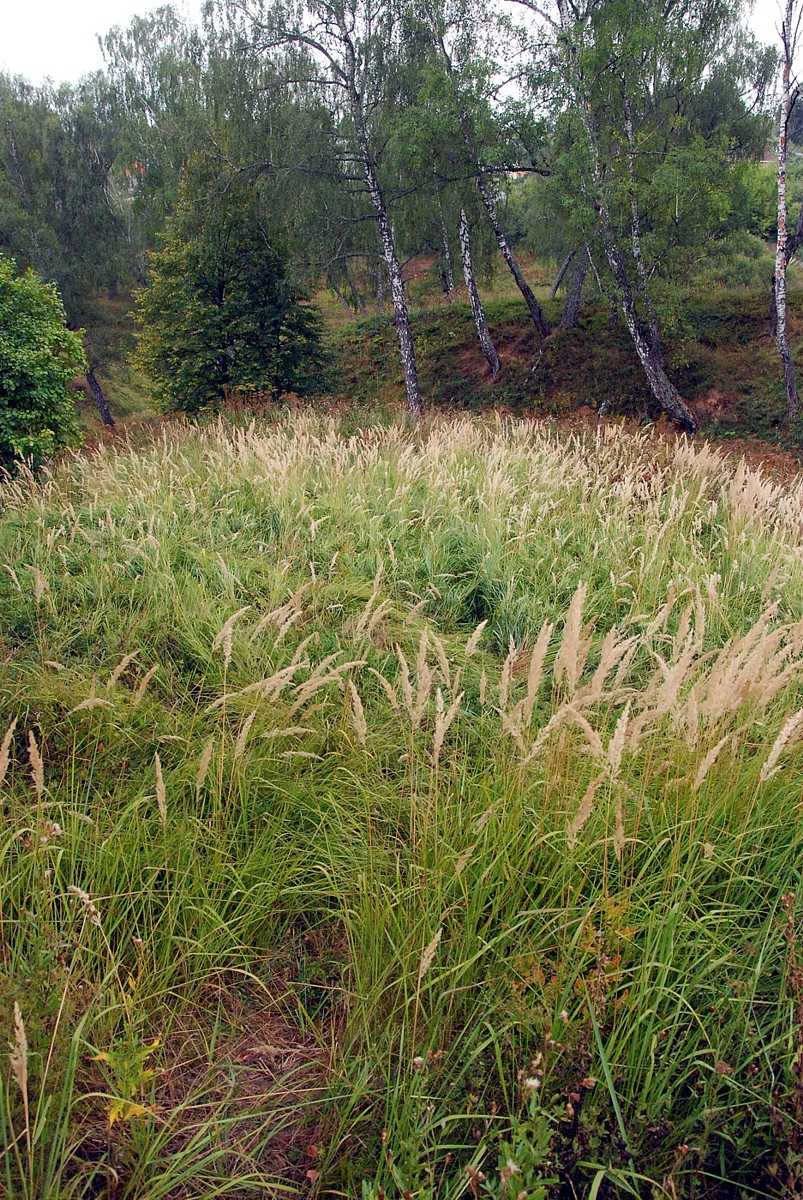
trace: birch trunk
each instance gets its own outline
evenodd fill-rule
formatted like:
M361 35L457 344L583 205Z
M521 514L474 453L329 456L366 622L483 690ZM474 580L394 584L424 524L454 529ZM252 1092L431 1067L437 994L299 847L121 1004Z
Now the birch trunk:
M559 270L550 290L550 295L553 300L568 270L576 256L576 250L572 249L565 258Z
M477 172L476 183L501 253L527 305L528 309L541 337L546 338L550 332L548 323L538 302L524 276L503 232L494 201L487 186L487 182L481 170Z
M104 425L110 428L115 428L115 422L111 414L104 394L95 374L94 368L90 365L87 369L85 375L89 388L97 405L98 411L101 419Z
M416 357L402 275L391 224L380 184L371 160L366 156L365 167L368 190L376 214L390 286L405 382L408 409L413 416L422 417L424 411L419 382Z
M475 280L471 252L468 221L464 208L460 214L459 235L464 276L481 349L490 367L492 379L495 379L500 369L500 361L492 339Z
M561 322L561 329L568 330L576 328L578 323L582 300L583 288L590 264L588 249L584 246L577 256L569 281Z
M657 318L650 299L648 287L648 275L643 255L641 239L640 216L636 184L635 157L635 135L631 102L626 90L623 97L623 109L628 146L627 153L631 219L631 244L643 306L647 316L647 327L655 354L664 367L665 359L658 328Z
M455 291L455 286L453 264L446 223L444 219L441 219L441 226L443 257L443 271L444 289L448 295Z
M794 365L788 339L786 274L789 258L787 219L787 132L789 119L794 103L791 86L791 74L796 38L796 25L795 0L787 0L781 34L783 50L782 89L778 150L777 195L778 229L774 277L775 323L775 339L783 369L786 400L787 418L792 419L797 415L799 404Z
M619 246L608 200L593 114L578 62L578 51L572 36L572 17L569 0L557 0L567 72L570 77L579 113L585 130L590 160L591 175L599 213L599 229L606 259L612 274L623 318L654 397L661 409L686 432L695 433L697 426L694 416L666 374L663 352L656 330L645 326L639 314L633 290Z
M376 158L372 152L365 117L362 88L358 80L357 57L352 35L344 10L332 5L331 17L339 32L339 40L343 56L342 66L336 67L340 83L344 88L354 125L356 143L360 153L367 188L379 230L383 255L387 268L405 383L408 411L416 417L422 418L424 411L419 382L415 349L404 288L401 267L396 249L392 226L376 166Z
M463 141L473 167L476 167L475 181L501 253L524 299L533 321L543 339L549 335L549 326L538 302L524 276L503 232L495 204L479 162L470 132L468 116L465 110L460 109L459 117ZM442 37L436 35L436 42L449 79L453 80L453 64Z

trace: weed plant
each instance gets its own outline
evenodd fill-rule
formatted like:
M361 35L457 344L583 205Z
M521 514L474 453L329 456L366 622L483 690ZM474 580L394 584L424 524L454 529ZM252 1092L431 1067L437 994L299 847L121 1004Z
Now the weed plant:
M784 489L709 449L606 429L561 440L542 424L456 420L343 433L333 419L299 414L268 425L167 427L146 447L109 446L3 488L0 539L0 783L2 787L0 1017L10 1049L0 1064L0 1191L25 1200L309 1195L352 1197L790 1197L803 1187L803 968L800 963L803 694L803 484Z

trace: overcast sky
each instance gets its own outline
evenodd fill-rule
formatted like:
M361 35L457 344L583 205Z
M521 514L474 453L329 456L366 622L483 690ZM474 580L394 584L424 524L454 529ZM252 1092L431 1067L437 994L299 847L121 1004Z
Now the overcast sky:
M161 0L20 0L3 0L4 12L0 37L0 69L23 76L37 85L48 76L56 82L66 81L75 82L82 75L101 67L103 63L96 37L115 25L126 25L133 14L142 14L158 7ZM776 0L754 0L752 24L763 40L774 40L779 11ZM194 17L200 11L200 0L179 0L176 6Z

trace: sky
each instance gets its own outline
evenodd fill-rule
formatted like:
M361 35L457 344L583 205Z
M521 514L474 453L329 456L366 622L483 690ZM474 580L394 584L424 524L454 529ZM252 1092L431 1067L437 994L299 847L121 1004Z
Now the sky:
M49 76L56 84L63 81L76 82L82 75L102 67L103 61L96 37L115 25L126 25L132 16L153 10L166 0L18 0L5 0L0 39L0 69L15 75L20 74L37 85ZM765 41L775 41L779 10L776 0L754 0L751 21L756 33ZM174 0L175 6L192 16L198 16L201 0Z
M21 75L34 84L41 84L47 76L57 83L65 81L74 83L83 75L103 67L103 59L96 37L116 25L126 26L134 15L142 15L157 8L169 0L2 0L2 31L0 35L0 69L13 75ZM173 6L196 18L201 8L200 0L172 0Z

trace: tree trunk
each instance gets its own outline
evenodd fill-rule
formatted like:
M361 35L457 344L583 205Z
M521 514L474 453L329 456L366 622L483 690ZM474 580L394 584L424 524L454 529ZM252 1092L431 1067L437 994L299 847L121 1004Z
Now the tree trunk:
M459 235L463 270L480 346L491 370L491 378L495 379L500 369L500 361L492 339L475 280L471 252L468 221L464 208L460 216Z
M377 309L380 314L384 314L385 310L385 289L383 269L383 261L380 257L377 261L375 278L376 280L376 291Z
M461 109L459 116L463 141L472 163L476 168L475 180L501 253L526 303L531 316L542 338L546 338L549 333L549 326L535 296L525 279L503 232L494 201L491 195L474 146L469 126L468 113ZM442 37L436 34L436 44L442 58L448 77L453 79L453 64ZM458 99L456 88L453 95Z
M332 6L331 14L339 29L339 40L343 55L343 65L336 68L340 83L344 87L355 129L356 141L363 167L366 185L379 229L383 254L387 267L404 376L408 408L411 414L419 418L423 417L424 411L419 382L415 350L401 271L390 219L377 170L377 159L372 151L366 122L362 88L358 79L357 54L353 38L353 30L343 9Z
M561 329L570 330L577 327L582 301L582 294L585 281L590 265L589 255L587 247L583 246L576 258L575 264L570 277L561 322Z
M795 0L787 0L781 32L783 55L782 88L778 152L777 194L778 229L774 281L774 293L776 314L775 339L783 369L786 400L787 418L792 420L797 414L799 404L794 365L788 339L786 274L789 258L788 245L786 184L787 180L787 128L794 102L791 92L791 72L796 40L795 20Z
M643 307L647 317L647 326L654 354L665 368L665 358L658 328L657 317L650 299L648 285L648 276L642 250L640 223L640 215L636 183L635 158L635 138L632 108L626 89L623 98L623 109L628 145L627 157L630 194L631 224L631 244Z
M367 185L379 228L394 308L394 315L399 341L409 413L419 418L423 416L424 411L420 388L415 351L401 269L395 245L392 228L377 174L366 148L365 168Z
M90 390L96 402L100 417L104 425L111 428L115 428L115 422L109 410L105 396L95 374L94 369L91 365L87 367L85 376Z
M441 240L443 247L443 269L442 274L444 287L443 291L449 295L455 291L455 272L453 264L451 261L451 249L449 245L449 234L447 228L447 224L441 216Z
M352 298L352 302L355 312L364 312L365 306L362 297L357 289L351 276L347 268L346 273L346 278L350 293Z
M336 282L330 281L329 285L336 296L340 301L342 306L346 312L351 312L351 307Z
M550 290L550 297L554 299L569 267L575 258L576 254L576 249L572 249L566 256L560 268Z
M476 178L476 183L489 218L499 249L526 303L531 316L542 338L549 336L550 329L542 310L529 285L524 278L518 263L508 243L501 226L495 205L482 172L478 171Z
M662 348L655 329L645 327L639 315L632 287L619 247L609 205L592 108L584 87L578 48L573 36L573 18L569 0L557 0L566 68L586 135L590 159L591 176L596 193L596 204L599 214L599 230L606 258L612 274L623 317L654 397L662 410L686 432L695 433L697 426L695 418L666 374Z

